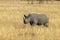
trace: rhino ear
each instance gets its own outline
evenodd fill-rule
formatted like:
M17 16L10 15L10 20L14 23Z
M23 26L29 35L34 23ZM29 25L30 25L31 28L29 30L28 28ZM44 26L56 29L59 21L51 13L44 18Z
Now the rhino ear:
M24 17L27 17L25 14Z
M31 15L32 14L27 15L30 17Z

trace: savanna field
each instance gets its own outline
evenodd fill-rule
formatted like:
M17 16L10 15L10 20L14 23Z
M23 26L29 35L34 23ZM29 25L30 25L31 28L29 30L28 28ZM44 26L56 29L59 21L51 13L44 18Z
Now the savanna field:
M60 40L60 2L54 1L53 3L49 2L48 4L46 3L40 4L36 3L32 4L27 4L27 1L14 1L10 0L12 1L9 1L5 0L7 1L3 0L1 1L0 2L0 40ZM49 24L48 25L50 26L46 27L42 25L43 26L38 26L36 25L32 27L31 28L30 24L26 24L26 26L23 22L23 18L25 13L26 15L30 13L35 13L39 14L42 13L46 14L49 18Z

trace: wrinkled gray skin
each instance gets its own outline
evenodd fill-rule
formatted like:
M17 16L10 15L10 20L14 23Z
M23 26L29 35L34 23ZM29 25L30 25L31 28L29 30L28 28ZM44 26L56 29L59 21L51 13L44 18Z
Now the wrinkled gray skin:
M48 27L49 18L44 14L29 14L26 16L25 14L23 19L24 23L25 24L30 23L32 25L36 25L34 24L39 25L43 25L47 27Z

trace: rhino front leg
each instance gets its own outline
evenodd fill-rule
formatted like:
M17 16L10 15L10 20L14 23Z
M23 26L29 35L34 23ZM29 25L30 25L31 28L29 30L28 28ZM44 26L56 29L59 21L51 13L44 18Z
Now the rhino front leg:
M33 21L30 21L30 25L33 25Z
M37 21L30 21L30 25L32 26L37 24Z

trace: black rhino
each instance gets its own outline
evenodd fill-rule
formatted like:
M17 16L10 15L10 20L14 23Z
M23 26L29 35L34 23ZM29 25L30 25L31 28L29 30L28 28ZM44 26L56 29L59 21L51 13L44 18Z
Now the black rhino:
M43 25L47 27L48 27L49 18L44 14L29 14L26 16L25 14L23 19L24 23L25 24L30 23L30 25L35 25L33 24L39 25Z

